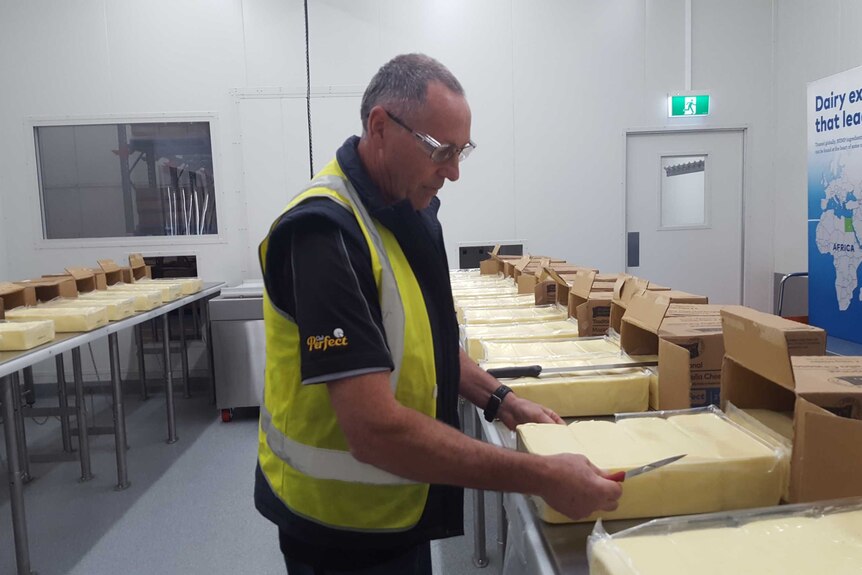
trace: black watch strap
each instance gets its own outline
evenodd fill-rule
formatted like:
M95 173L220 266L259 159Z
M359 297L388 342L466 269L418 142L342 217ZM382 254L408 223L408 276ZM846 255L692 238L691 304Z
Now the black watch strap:
M501 406L506 395L512 391L512 389L505 385L501 385L492 393L484 410L484 417L487 422L492 422L496 419L500 406Z

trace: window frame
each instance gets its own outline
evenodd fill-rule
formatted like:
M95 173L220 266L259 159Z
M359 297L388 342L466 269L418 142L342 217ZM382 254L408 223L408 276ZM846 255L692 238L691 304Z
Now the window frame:
M33 247L37 250L106 247L123 247L138 246L155 249L171 246L187 246L228 243L223 231L227 225L223 217L223 205L225 201L224 178L221 167L221 147L219 139L220 129L218 114L214 112L192 112L188 113L126 114L108 114L77 116L33 116L26 119L24 127L26 134L25 141L29 143L28 162L28 172L29 188L36 192L29 195L32 221L31 229L36 230L33 240ZM215 184L215 207L218 229L217 234L164 236L138 236L47 239L46 235L39 155L36 128L58 126L132 124L139 123L161 123L166 122L205 122L209 124L213 166L213 177Z

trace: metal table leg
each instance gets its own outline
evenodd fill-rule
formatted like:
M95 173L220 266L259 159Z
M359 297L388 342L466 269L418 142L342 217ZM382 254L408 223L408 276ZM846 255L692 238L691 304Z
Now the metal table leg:
M167 443L171 444L177 441L174 404L173 395L173 386L170 347L169 327L169 323L167 314L162 315L163 335L163 349L165 372L165 383L167 412L168 430L168 436Z
M17 373L10 375L10 385L14 399L12 406L14 413L14 417L13 421L18 432L14 435L17 439L17 447L18 461L21 471L21 478L25 483L31 481L32 477L30 473L29 457L26 439L26 431L24 417L21 402L21 392L19 378Z
M476 567L483 568L488 565L488 561L486 545L485 520L484 490L474 490L473 512L474 518L474 552L472 560ZM466 408L471 415L473 437L481 441L481 424L478 419L478 412L467 404Z
M69 416L66 412L68 408L68 403L66 383L64 361L63 354L61 353L55 357L57 375L58 401L59 406L63 411L60 416L60 420L61 434L63 450L70 454L73 450L71 442L71 434Z
M212 336L210 316L208 307L209 299L201 300L201 313L203 324L203 336L205 339L205 345L207 357L207 362L212 392L212 403L216 405L216 391L215 376L214 359L212 343Z
M129 487L126 453L127 446L126 441L125 416L123 406L123 398L121 385L118 337L116 333L110 333L108 337L112 388L114 429L117 466L117 490L123 490Z
M81 482L92 479L89 445L89 437L88 424L86 414L86 404L84 394L81 355L80 348L73 348L71 352L72 356L73 374L76 402L76 419L78 430L79 454L81 469Z
M23 390L25 397L25 402L30 406L34 405L35 401L35 391L33 371L32 365L27 367L23 368L23 377L24 381L23 386Z
M184 385L184 398L191 398L190 387L189 369L188 362L188 353L184 319L185 313L184 308L181 307L177 310L179 318L180 346L181 362Z
M507 540L507 533L508 525L504 503L504 495L501 491L496 494L497 512L497 542L501 560L501 573L502 571L503 563L502 559L505 555Z
M17 570L17 575L31 575L28 536L24 506L23 487L24 478L20 467L17 447L14 405L21 400L13 393L12 376L0 378L0 389L3 401L4 430L10 490L10 499Z
M134 331L136 340L137 348L138 364L140 383L141 400L144 401L148 399L148 393L146 379L145 360L143 340L143 324L137 324Z

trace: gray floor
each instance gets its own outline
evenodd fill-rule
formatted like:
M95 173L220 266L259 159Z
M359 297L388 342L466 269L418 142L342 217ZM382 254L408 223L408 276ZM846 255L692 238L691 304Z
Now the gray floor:
M232 573L283 574L285 570L278 548L276 529L254 511L252 497L253 472L256 458L257 424L255 417L240 417L228 424L223 424L202 390L190 399L176 398L179 443L166 445L165 396L157 394L142 403L134 393L126 396L130 488L117 492L113 436L91 437L94 480L79 483L80 468L76 461L30 464L34 480L25 487L25 498L32 566L40 575L159 574L209 574ZM486 498L489 564L485 569L474 568L471 559L473 540L470 494L465 500L466 536L432 544L435 574L497 574L501 563L496 548L496 519L490 497ZM53 417L39 425L32 418L27 421L28 444L32 457L61 451L58 423ZM0 484L0 574L15 573L8 486L4 480ZM99 425L110 425L110 397L98 394L90 398ZM40 400L39 405L50 405L52 400Z

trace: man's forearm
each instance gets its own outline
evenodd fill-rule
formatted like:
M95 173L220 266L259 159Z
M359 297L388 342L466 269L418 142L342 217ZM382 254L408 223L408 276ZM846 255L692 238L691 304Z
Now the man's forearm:
M460 352L460 359L461 379L459 387L459 391L462 396L475 405L484 408L488 400L491 395L497 388L500 385L498 381L481 368L468 355L463 349Z

